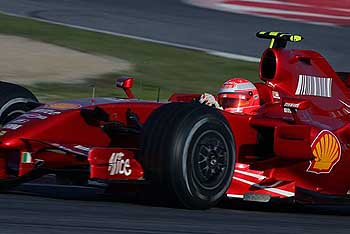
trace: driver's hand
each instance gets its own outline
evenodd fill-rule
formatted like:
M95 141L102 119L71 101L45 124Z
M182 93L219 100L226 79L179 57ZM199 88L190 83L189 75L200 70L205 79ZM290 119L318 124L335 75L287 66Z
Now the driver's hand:
M203 93L200 98L199 101L202 105L203 104L217 108L222 110L222 108L218 103L213 95L208 93Z

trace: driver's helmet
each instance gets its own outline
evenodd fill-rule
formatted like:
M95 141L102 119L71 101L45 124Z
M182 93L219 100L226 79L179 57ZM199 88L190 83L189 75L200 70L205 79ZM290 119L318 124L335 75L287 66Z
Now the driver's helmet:
M258 91L254 84L248 80L241 78L233 78L224 82L218 93L218 101L225 111L235 113L239 112L240 113L251 114L257 110L260 106L260 101Z

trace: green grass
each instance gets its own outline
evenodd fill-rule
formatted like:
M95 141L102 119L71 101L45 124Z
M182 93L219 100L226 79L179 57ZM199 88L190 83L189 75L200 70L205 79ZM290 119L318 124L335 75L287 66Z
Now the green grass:
M203 52L181 49L127 38L119 37L61 26L0 14L0 34L18 35L36 40L54 44L93 54L117 57L129 61L135 68L125 74L105 74L95 79L88 79L83 83L67 84L51 82L47 83L39 83L29 87L39 98L50 100L58 100L91 96L91 84L95 84L97 96L113 96L123 94L119 91L115 90L114 85L116 77L123 75L131 76L135 78L134 92L138 98L155 99L158 88L160 88L161 99L167 99L172 92L211 92L215 93L223 81L231 77L244 77L254 81L258 80L258 64L233 60L209 55Z

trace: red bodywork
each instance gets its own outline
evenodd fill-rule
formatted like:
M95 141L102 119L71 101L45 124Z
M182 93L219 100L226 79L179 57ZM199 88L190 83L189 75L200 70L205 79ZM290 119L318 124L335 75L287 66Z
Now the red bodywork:
M350 188L350 158L349 145L350 129L349 125L350 101L349 89L346 87L348 80L343 81L322 56L318 52L302 50L289 50L282 48L273 48L265 50L260 65L260 77L264 83L256 83L262 104L257 113L252 115L234 114L219 110L229 123L235 139L237 159L232 183L227 192L228 197L241 198L254 201L268 201L272 198L285 198L305 202L311 202L328 198L341 197L346 198ZM142 165L134 158L139 151L138 132L128 117L131 114L138 117L140 125L144 123L152 111L167 102L144 101L135 99L97 98L93 100L87 99L73 100L44 105L20 116L3 127L0 139L1 145L0 177L4 180L23 178L39 168L54 172L58 170L85 169L89 178L104 181L144 180ZM173 102L191 102L200 95L184 94L175 94L168 101ZM133 97L128 85L129 97Z

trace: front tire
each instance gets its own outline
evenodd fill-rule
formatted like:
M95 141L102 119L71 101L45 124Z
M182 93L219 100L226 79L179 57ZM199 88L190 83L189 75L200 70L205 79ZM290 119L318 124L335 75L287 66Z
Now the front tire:
M32 109L38 105L33 105L33 103L38 103L37 99L30 91L25 88L21 86L5 82L0 82L0 125L3 125L19 116L20 115Z
M235 145L233 136L226 120L218 110L206 106L193 103L171 103L162 106L151 114L144 127L144 133L141 148L140 160L146 172L146 178L162 187L166 188L169 196L173 196L182 206L192 209L206 209L215 206L223 196L231 183L235 160Z

